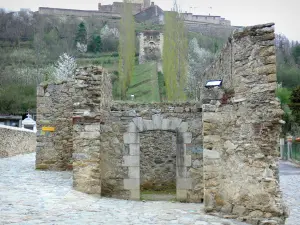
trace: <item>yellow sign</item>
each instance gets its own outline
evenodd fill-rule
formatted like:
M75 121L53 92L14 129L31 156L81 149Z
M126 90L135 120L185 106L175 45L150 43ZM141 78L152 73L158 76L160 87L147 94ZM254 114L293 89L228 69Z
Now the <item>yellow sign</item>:
M42 127L42 131L46 131L53 132L55 131L55 127Z

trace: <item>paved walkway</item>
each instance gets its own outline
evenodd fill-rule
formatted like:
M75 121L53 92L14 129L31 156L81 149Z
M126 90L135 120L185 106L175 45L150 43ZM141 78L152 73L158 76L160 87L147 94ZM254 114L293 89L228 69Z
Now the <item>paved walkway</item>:
M300 168L295 166L294 165L290 163L285 161L281 161L280 164L280 183L281 189L283 193L284 200L287 205L289 209L290 215L285 224L288 225L300 225Z
M45 224L50 225L54 224L106 225L136 225L140 224L145 225L151 224L162 225L180 224L185 225L242 225L243 223L222 219L203 214L203 205L199 204L190 204L166 202L142 202L93 197L89 195L72 190L72 181L71 172L58 172L36 171L34 169L35 154L28 154L4 159L0 159L0 224L11 224L26 225Z

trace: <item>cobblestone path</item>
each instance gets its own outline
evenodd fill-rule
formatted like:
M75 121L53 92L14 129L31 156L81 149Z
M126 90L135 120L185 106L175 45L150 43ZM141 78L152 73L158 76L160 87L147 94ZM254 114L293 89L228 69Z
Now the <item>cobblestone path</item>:
M58 172L36 171L34 169L35 154L28 154L9 158L0 159L0 224L16 224L20 225L51 224L109 225L136 225L140 224L145 225L149 224L162 225L180 224L185 225L240 225L245 224L238 222L219 218L203 214L203 206L200 204L190 204L166 202L144 202L121 200L105 198L100 198L82 193L72 190L72 181L71 172Z
M285 204L288 206L290 214L288 219L287 219L285 224L288 225L300 225L300 168L295 166L294 165L290 163L285 161L281 161L280 164L280 184L284 199Z

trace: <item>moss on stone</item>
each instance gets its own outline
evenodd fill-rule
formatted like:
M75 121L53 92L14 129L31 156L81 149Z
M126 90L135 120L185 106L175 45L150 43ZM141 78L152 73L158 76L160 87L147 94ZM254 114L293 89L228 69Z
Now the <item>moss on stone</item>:
M36 166L36 170L45 170L49 169L49 165L45 164L39 164L37 165Z

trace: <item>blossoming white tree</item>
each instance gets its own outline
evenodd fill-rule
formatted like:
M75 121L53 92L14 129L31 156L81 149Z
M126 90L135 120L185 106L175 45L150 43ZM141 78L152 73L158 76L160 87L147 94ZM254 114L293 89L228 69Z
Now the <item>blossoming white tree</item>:
M88 52L87 51L87 45L79 42L77 42L76 45L78 51L82 53Z
M59 58L59 59L56 65L55 66L54 77L58 80L65 80L69 78L72 78L75 70L77 66L75 58L74 58L70 56L66 53L63 53Z

